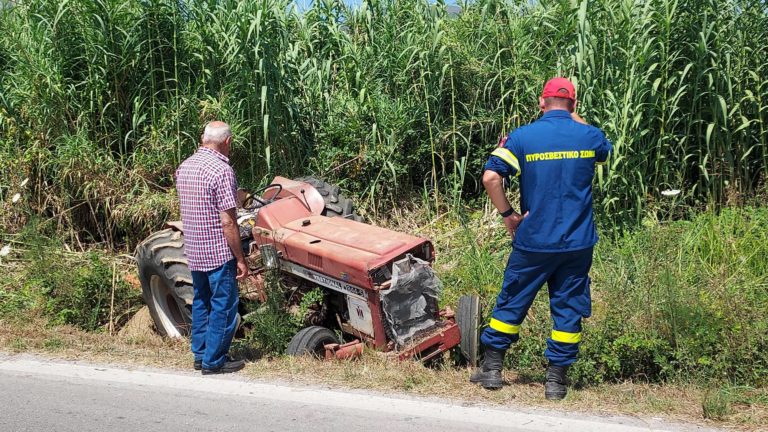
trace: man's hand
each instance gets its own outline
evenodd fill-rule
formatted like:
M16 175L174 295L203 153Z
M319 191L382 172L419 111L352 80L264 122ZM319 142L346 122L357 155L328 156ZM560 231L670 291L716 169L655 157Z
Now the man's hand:
M517 213L513 213L513 214L503 219L504 223L511 238L514 240L517 229L523 219L527 217L529 213L527 211L523 216Z
M244 259L239 259L241 260L237 260L237 270L236 279L239 280L243 280L249 275L250 271Z
M503 178L497 173L490 170L486 170L483 175L483 184L493 204L501 214L512 208L505 194L503 187ZM502 218L504 223L510 236L514 239L516 229L521 222L528 214L523 215L513 212L510 216Z

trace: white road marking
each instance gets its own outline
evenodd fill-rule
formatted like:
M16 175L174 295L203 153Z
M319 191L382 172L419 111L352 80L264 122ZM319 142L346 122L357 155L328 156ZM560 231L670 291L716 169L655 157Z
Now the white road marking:
M322 389L293 387L217 377L207 377L122 369L98 366L0 357L0 371L5 371L57 379L86 380L186 390L192 392L204 392L248 398L265 399L347 409L351 412L364 411L386 412L396 415L430 418L504 428L512 427L523 430L549 432L573 432L577 431L606 432L630 432L672 430L668 429L656 429L650 426L622 424L597 418L589 419L558 418L555 413L551 415L517 412L478 406L467 406L414 399L394 398L370 394L350 393ZM627 419L631 422L638 422L633 419Z

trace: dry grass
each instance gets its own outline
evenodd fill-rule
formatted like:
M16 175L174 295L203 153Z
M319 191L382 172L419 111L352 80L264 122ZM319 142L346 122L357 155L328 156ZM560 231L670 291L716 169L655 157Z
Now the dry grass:
M249 364L244 373L251 378L275 380L293 383L330 385L335 387L371 390L386 393L403 393L455 400L465 403L484 403L496 405L536 406L559 410L647 417L660 417L674 421L755 431L768 424L768 404L733 404L730 414L720 421L704 420L701 407L707 390L691 385L654 385L628 382L573 390L565 401L558 403L547 402L543 397L543 385L507 372L505 377L509 384L499 391L489 392L468 383L469 370L445 366L428 368L417 362L399 362L388 357L371 351L366 351L362 359L357 361L334 361L324 362L303 358L261 359ZM191 358L188 341L164 339L150 332L128 336L110 336L106 333L89 333L68 326L48 327L42 321L26 323L0 321L0 350L13 353L35 353L60 359L95 361L121 365L137 365L179 369L190 368Z
M174 368L182 368L189 365L189 342L162 338L152 333L147 333L125 337L121 336L111 336L105 332L87 332L71 326L48 327L44 320L36 320L27 323L0 321L0 349L13 353L25 352L52 355L58 358L70 360L96 360L119 364L133 364Z

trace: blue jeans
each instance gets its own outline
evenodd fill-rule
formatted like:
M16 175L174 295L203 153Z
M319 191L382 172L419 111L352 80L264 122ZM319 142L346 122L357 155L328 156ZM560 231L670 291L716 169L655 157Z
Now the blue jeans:
M192 310L191 348L196 361L202 360L203 369L215 369L221 367L226 360L226 356L236 329L238 305L238 285L236 279L236 260L232 259L220 267L209 271L192 271L194 298Z
M590 280L588 274L592 264L593 247L581 250L557 253L538 253L514 249L510 257L505 271L503 285L498 297L489 325L481 335L481 341L485 346L504 351L519 338L520 327L537 293L544 283L548 284L553 329L547 343L545 356L551 364L559 366L568 366L576 361L581 340L581 319L591 316Z

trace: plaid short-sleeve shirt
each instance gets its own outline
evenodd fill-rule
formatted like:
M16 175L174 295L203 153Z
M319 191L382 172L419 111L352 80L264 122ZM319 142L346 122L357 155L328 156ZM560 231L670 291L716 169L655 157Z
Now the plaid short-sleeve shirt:
M233 169L229 166L229 159L216 151L202 146L197 152L183 162L178 168L175 175L184 232L184 248L191 271L207 271L215 269L234 258L223 233L220 216L222 212L236 207L236 181Z

